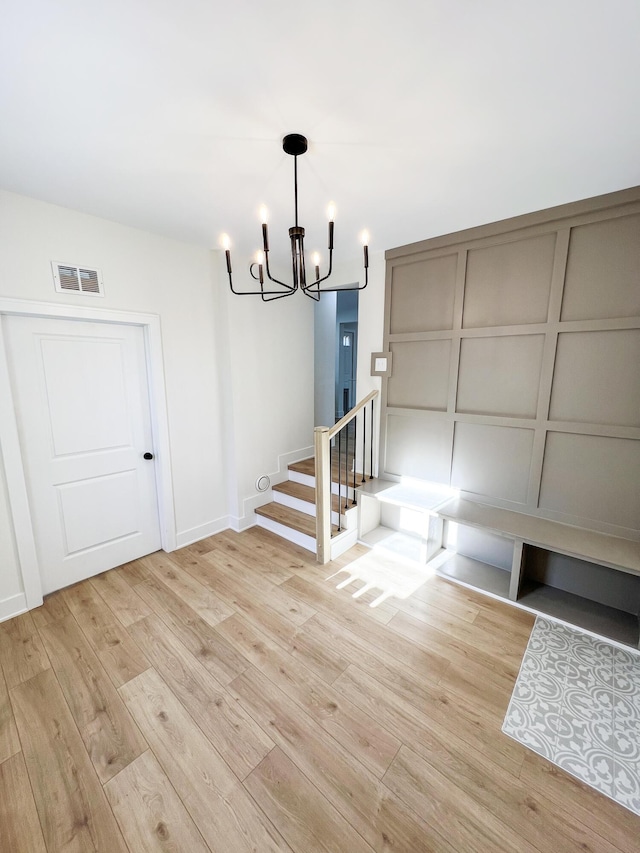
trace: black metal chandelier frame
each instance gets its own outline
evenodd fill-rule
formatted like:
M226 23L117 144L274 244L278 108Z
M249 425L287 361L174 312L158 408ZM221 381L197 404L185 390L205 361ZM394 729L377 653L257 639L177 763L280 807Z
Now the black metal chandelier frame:
M314 265L315 278L307 284L304 245L305 228L299 225L298 208L298 179L297 158L307 152L308 144L307 138L300 134L288 134L283 139L282 145L284 152L294 157L294 197L295 225L289 228L292 263L292 285L273 277L269 262L269 237L267 221L262 221L262 236L264 263L257 261L250 265L250 273L254 280L259 282L259 289L238 291L234 288L233 283L230 251L228 240L224 246L230 289L236 295L258 295L266 302L290 296L299 289L307 296L318 302L322 293L337 291L346 291L363 290L368 285L368 243L363 240L364 270L364 284L355 286L320 287L320 285L330 277L332 272L334 241L334 219L330 217L328 225L328 240L329 260L328 271L325 276L320 276L319 262ZM265 286L265 273L267 280L281 288L276 290L268 289L269 285Z

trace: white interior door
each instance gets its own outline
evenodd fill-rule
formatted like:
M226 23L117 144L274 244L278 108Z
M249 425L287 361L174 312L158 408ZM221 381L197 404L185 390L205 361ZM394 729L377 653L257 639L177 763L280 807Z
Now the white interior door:
M153 451L143 328L136 326L18 316L3 316L6 350L43 590L45 594L161 548L154 463L143 456Z

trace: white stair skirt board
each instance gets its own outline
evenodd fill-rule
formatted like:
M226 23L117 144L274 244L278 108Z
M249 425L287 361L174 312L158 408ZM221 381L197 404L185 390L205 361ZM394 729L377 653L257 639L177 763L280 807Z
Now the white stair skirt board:
M547 617L537 617L522 663L502 729L504 733L640 816L640 653Z
M258 515L257 517L257 525L272 532L281 537L310 551L315 554L316 552L316 539L271 519Z

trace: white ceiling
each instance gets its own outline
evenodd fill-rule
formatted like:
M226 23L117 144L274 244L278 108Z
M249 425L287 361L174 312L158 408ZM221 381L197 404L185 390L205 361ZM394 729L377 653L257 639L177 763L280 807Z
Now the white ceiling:
M261 237L256 211L262 201L272 209L272 243L284 243L292 218L292 161L279 146L284 133L301 132L310 138L310 151L299 161L301 224L307 228L307 248L325 248L324 210L328 201L337 203L336 250L351 251L363 226L369 227L373 251L569 201L640 184L640 5L638 0L415 0L327 0L313 4L290 0L209 0L3 0L0 30L0 187L188 241L215 247L221 231L228 231L240 249L257 248Z

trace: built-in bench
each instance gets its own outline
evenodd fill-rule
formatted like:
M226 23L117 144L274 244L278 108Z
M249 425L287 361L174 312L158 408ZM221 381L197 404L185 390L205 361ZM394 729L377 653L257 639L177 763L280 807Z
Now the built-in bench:
M639 646L640 583L640 542L459 498L451 498L445 487L432 484L410 488L387 481L373 481L358 491L361 541L372 546L381 544L433 565L441 575L511 601L534 611L553 616L628 645Z
M438 512L450 527L446 536L446 545L456 552L438 568L440 573L508 598L534 610L560 618L630 645L639 646L638 616L640 611L640 542L462 499L454 499L440 506Z

